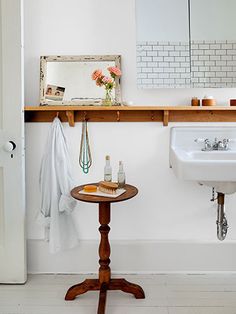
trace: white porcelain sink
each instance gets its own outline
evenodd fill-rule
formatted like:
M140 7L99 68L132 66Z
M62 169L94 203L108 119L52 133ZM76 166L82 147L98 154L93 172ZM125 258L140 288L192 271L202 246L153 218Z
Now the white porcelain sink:
M225 151L201 151L205 143L196 143L195 140L200 138L203 139L208 139L212 141L216 138L219 140L228 139L236 139L236 127L173 127L171 130L170 145L170 164L176 176L181 179L195 181L216 188L217 192L221 192L226 194L230 194L236 192L236 142L233 141L229 143L229 150Z

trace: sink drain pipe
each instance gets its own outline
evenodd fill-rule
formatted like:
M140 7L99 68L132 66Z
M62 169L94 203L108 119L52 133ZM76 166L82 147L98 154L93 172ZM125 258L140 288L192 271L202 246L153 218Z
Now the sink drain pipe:
M228 227L227 219L226 218L224 205L225 201L225 194L218 192L217 195L217 201L218 205L217 212L217 222L216 220L217 228L217 236L220 241L222 241L226 238Z

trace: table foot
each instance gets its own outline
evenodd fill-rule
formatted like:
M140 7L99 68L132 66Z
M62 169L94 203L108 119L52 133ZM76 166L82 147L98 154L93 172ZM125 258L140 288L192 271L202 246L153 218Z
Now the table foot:
M107 291L107 286L104 282L101 286L100 290L99 301L97 314L104 314L105 312L106 303Z
M120 290L126 293L130 293L133 294L136 299L143 299L145 298L145 294L143 290L139 285L132 283L131 283L126 280L122 278L123 279L111 279L109 285L109 290Z
M66 300L74 300L76 296L83 294L89 291L93 291L100 290L100 283L98 279L87 279L82 282L83 283L77 284L69 288L66 294L65 299Z

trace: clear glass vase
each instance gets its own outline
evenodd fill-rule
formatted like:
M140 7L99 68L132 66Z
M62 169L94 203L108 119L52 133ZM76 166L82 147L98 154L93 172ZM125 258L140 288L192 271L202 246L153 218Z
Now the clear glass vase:
M107 89L105 90L106 92L105 97L102 101L102 105L105 106L112 106L113 104L112 90L111 89Z

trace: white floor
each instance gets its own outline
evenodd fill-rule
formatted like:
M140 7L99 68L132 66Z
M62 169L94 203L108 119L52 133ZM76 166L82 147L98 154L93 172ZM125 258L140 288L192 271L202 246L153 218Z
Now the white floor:
M140 284L143 288L147 298L143 300L137 300L130 295L120 292L108 292L108 296L106 314L236 314L236 274L228 274L226 275L135 275L113 276L114 277L123 277L132 282ZM94 276L68 275L29 275L28 282L24 285L0 285L0 314L96 314L98 296L98 292L89 292L79 297L74 301L64 301L64 297L65 293L70 286L87 278L94 278Z

